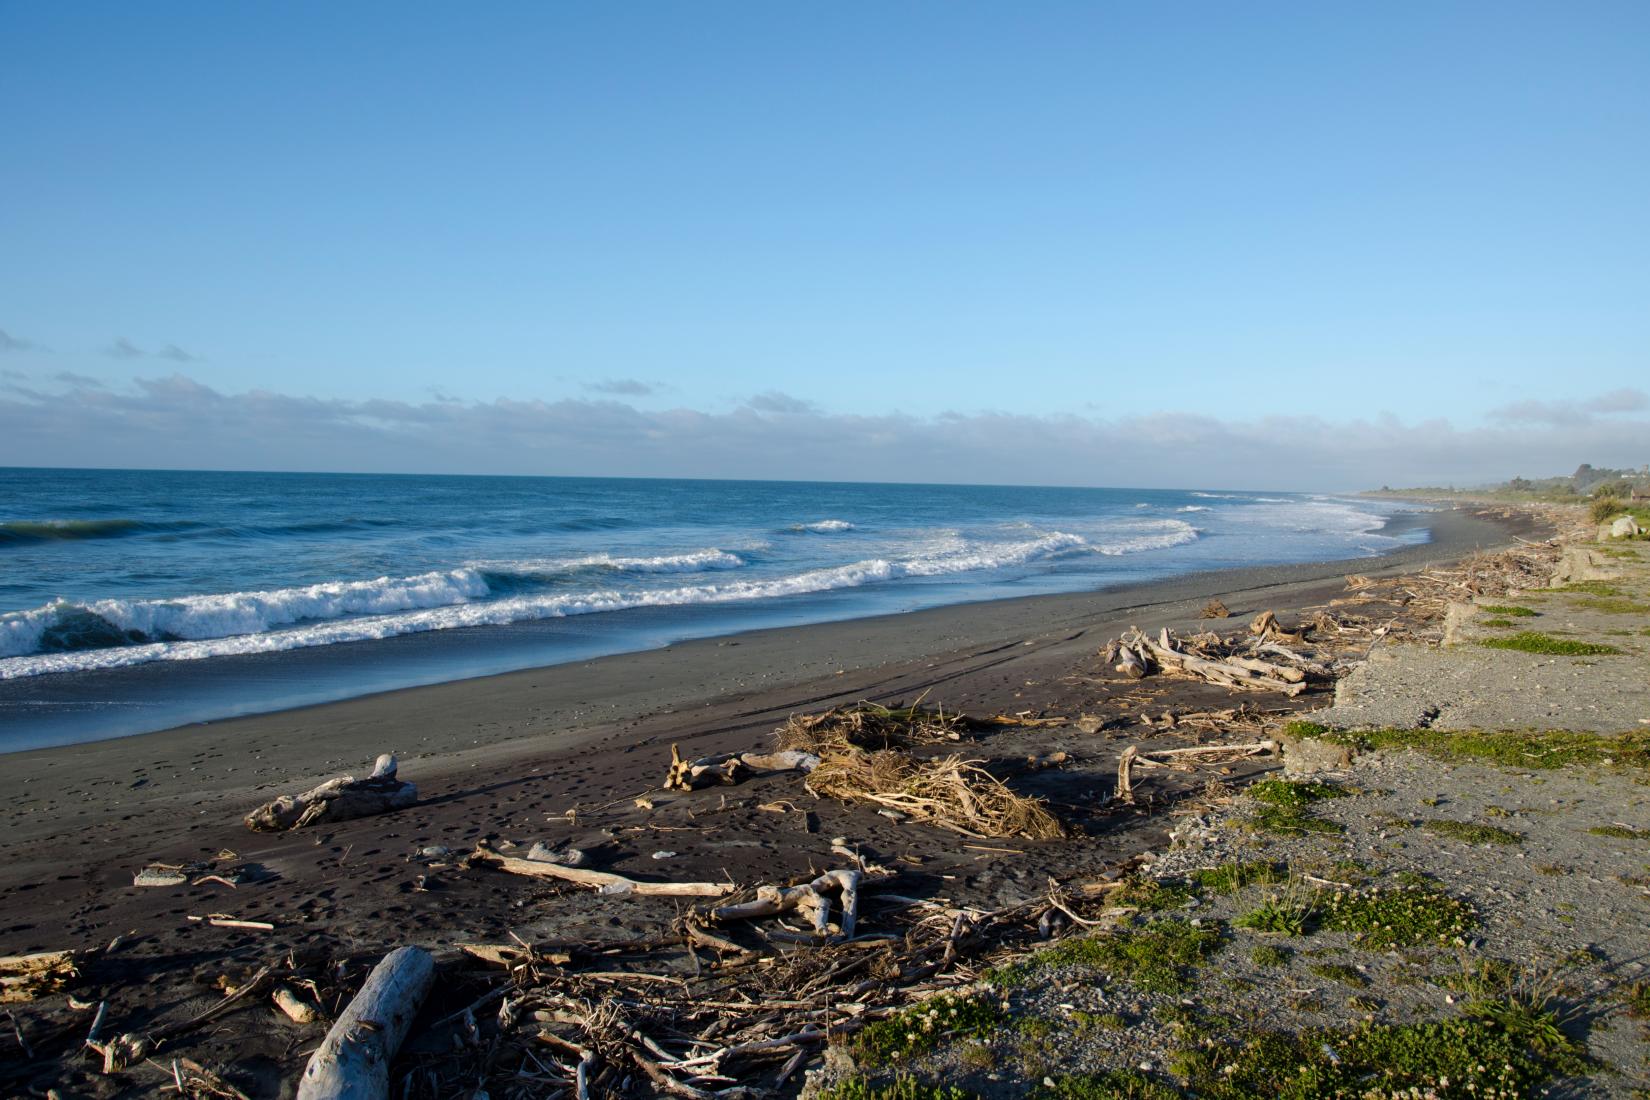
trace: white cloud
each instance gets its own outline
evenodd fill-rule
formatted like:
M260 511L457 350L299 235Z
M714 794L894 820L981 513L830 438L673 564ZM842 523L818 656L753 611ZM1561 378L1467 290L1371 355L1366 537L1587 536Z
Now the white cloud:
M904 414L827 414L782 395L764 395L726 413L679 408L648 412L616 400L366 401L316 398L257 390L227 395L179 373L109 389L62 377L54 391L15 388L0 397L0 464L35 464L642 476L763 477L796 479L1306 489L1346 489L1385 484L1471 484L1567 471L1582 463L1635 467L1650 459L1650 420L1630 415L1635 398L1614 393L1576 404L1590 411L1586 423L1500 419L1485 427L1458 428L1443 418L1414 422L1387 415L1341 418L1279 416L1237 421L1174 412L1112 419L991 413L922 417Z
M1532 423L1559 426L1571 426L1589 423L1599 416L1650 410L1650 396L1643 391L1629 388L1622 388L1585 400L1526 400L1505 405L1490 411L1491 419L1512 423Z

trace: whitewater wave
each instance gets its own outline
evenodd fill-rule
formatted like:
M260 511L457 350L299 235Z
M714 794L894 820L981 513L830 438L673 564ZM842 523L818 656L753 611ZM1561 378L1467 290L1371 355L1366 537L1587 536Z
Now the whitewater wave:
M1184 513L1207 512L1211 510L1209 506L1193 505L1187 505L1175 509L1179 512Z
M489 580L544 579L585 571L644 574L687 573L741 568L747 564L744 558L717 547L693 552L645 557L624 557L604 553L574 558L466 562L467 567L476 570Z
M1120 555L1176 545L1197 538L1197 530L1179 520L1137 524L1133 531L1100 543L1059 531L1016 542L957 546L901 559L876 558L777 577L650 589L528 592L499 596L489 582L489 571L472 567L405 577L155 601L102 600L80 605L63 602L0 617L0 680L73 670L105 669L161 661L271 652L464 627L495 625L638 608L721 604L818 593L901 579L995 570L1075 554ZM631 560L601 556L601 565L637 571L729 567L742 559L718 550Z
M838 519L828 519L819 521L793 525L790 530L796 532L806 532L827 534L854 530L856 525L850 522Z

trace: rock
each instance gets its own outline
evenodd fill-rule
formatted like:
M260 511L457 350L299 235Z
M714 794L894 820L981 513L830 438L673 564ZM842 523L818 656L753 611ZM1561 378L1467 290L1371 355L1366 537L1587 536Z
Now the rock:
M1280 738L1282 745L1284 772L1286 776L1307 776L1330 772L1344 772L1351 768L1353 756L1352 750L1348 746L1313 737L1298 738L1283 734Z
M1642 530L1632 515L1623 515L1616 518L1610 525L1610 537L1615 538L1635 537L1642 534Z

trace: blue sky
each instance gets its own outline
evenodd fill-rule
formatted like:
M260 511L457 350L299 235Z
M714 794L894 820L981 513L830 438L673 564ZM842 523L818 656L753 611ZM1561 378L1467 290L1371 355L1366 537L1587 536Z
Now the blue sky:
M1437 420L1465 433L1495 428L1518 403L1562 410L1643 386L1650 370L1650 6L1643 3L1143 4L26 4L0 0L5 166L0 179L0 356L15 429L0 461L67 460L96 444L84 396L170 376L225 396L261 391L331 403L623 405L663 432L672 413L855 416L1084 418L1098 431L1161 414L1255 425L1268 418ZM52 438L23 440L29 405L70 403ZM191 465L232 465L248 459L202 443ZM258 460L295 466L298 447ZM124 415L141 450L141 412Z

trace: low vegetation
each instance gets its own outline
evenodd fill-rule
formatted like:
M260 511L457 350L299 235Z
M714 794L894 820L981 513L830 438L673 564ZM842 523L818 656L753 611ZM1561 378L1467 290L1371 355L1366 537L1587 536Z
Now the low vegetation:
M1472 844L1519 845L1525 840L1522 834L1494 826L1451 820L1428 820L1421 824L1422 831Z
M977 1100L976 1095L951 1085L943 1085L921 1082L908 1075L899 1075L886 1084L875 1084L863 1077L850 1078L820 1093L820 1100Z
M1506 637L1479 640L1477 644L1488 648L1508 650L1537 654L1563 656L1588 656L1619 655L1622 650L1607 644L1585 642L1559 638L1533 631L1523 631Z
M1270 779L1254 784L1247 793L1259 806L1250 819L1251 826L1257 830L1285 834L1338 833L1342 831L1339 825L1315 816L1309 809L1316 802L1350 793L1330 784L1318 782L1300 782L1278 779Z
M1610 766L1650 772L1650 731L1610 734L1562 731L1452 731L1421 729L1390 729L1370 731L1335 731L1314 723L1298 721L1290 724L1287 731L1295 737L1317 737L1363 751L1411 749L1441 758L1482 760L1524 770L1588 766Z
M1514 618L1536 617L1539 613L1531 608L1514 605L1506 605L1489 604L1480 606L1478 610L1491 614Z
M1033 974L1043 970L1066 967L1095 968L1148 992L1177 993L1188 988L1190 971L1218 949L1222 939L1219 929L1173 918L1157 918L1139 926L1096 935L1071 937L1034 954L1024 961L989 973L987 979L997 985L1012 986L1024 984Z
M860 1031L853 1044L854 1053L881 1063L914 1055L932 1049L943 1040L962 1037L983 1038L995 1032L1002 1024L1004 1017L1002 1006L996 999L980 995L940 994L880 1021L873 1022Z
M1321 900L1320 928L1348 933L1359 946L1374 949L1427 945L1459 946L1477 921L1472 906L1428 884L1393 887L1376 886L1360 890L1336 891Z

